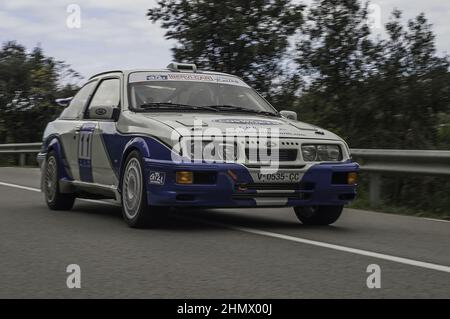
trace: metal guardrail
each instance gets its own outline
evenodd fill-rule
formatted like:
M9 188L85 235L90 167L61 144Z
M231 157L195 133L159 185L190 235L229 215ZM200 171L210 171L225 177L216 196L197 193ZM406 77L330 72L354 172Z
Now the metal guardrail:
M353 159L359 163L363 172L368 172L369 180L369 195L371 205L375 207L379 205L381 201L380 193L382 184L381 176L384 174L401 174L443 176L450 176L450 151L420 150L404 150L382 149L351 149ZM0 144L0 154L19 154L19 166L25 166L26 154L35 154L39 152L41 148L41 143L26 143L22 144Z
M382 149L351 149L352 156L356 161L360 163L361 167L364 171L373 172L400 173L431 175L450 175L450 151L422 150L404 150Z
M10 144L0 144L0 155L5 154L19 154L19 164L20 166L24 166L26 162L26 154L34 154L39 153L42 143L37 142L39 143L32 143Z
M450 151L422 150L365 149L352 149L352 158L359 163L363 172L368 172L369 180L369 196L370 204L374 207L378 206L381 202L381 194L382 180L381 178L383 174L399 174L441 176L450 176Z

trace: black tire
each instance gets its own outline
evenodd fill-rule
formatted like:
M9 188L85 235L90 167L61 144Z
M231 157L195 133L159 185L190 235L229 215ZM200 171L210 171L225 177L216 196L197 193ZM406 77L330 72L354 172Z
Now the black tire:
M127 156L121 178L121 192L122 214L125 221L130 227L137 228L145 228L158 226L164 218L164 208L154 207L149 207L147 200L147 190L144 172L143 169L144 168L142 156L138 151L133 151Z
M308 225L328 225L332 224L338 220L341 215L344 206L307 206L305 207L295 207L294 210L297 217L303 224Z
M46 203L49 208L53 210L69 210L73 207L75 199L75 194L65 194L60 192L59 183L60 177L60 169L56 155L54 151L50 151L47 156L43 173L43 190L45 198Z

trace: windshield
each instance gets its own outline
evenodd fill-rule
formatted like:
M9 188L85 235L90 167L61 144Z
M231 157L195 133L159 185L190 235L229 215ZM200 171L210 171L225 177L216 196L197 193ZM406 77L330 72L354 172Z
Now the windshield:
M248 87L228 84L209 82L183 81L146 81L142 82L130 83L130 98L133 109L140 111L150 111L163 108L169 110L193 110L216 111L251 112L277 114L275 109L252 89Z

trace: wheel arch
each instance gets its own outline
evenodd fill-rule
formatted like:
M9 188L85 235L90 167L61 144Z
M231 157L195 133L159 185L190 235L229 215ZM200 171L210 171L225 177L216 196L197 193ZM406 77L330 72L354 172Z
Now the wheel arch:
M150 151L149 147L144 138L140 137L135 137L128 142L125 147L121 157L121 161L119 173L119 183L118 188L120 192L121 190L123 179L123 174L125 167L126 162L125 164L127 158L131 152L135 151L139 152L142 157L146 158L150 158ZM145 179L145 170L143 167L143 175Z
M65 160L66 159L64 151L63 146L58 136L50 136L45 143L45 145L44 149L47 155L47 157L49 153L53 151L55 153L58 166L59 170L59 176L62 178L72 179L72 177Z

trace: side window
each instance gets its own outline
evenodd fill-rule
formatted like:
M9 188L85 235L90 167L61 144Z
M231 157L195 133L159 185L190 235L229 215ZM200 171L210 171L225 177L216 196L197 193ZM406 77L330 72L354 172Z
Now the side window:
M81 88L72 100L69 106L65 109L63 111L60 116L61 119L76 119L81 117L84 107L96 83L95 81L86 84L86 85Z
M89 107L96 106L110 106L115 107L119 106L120 100L120 79L107 79L101 82L92 99Z

